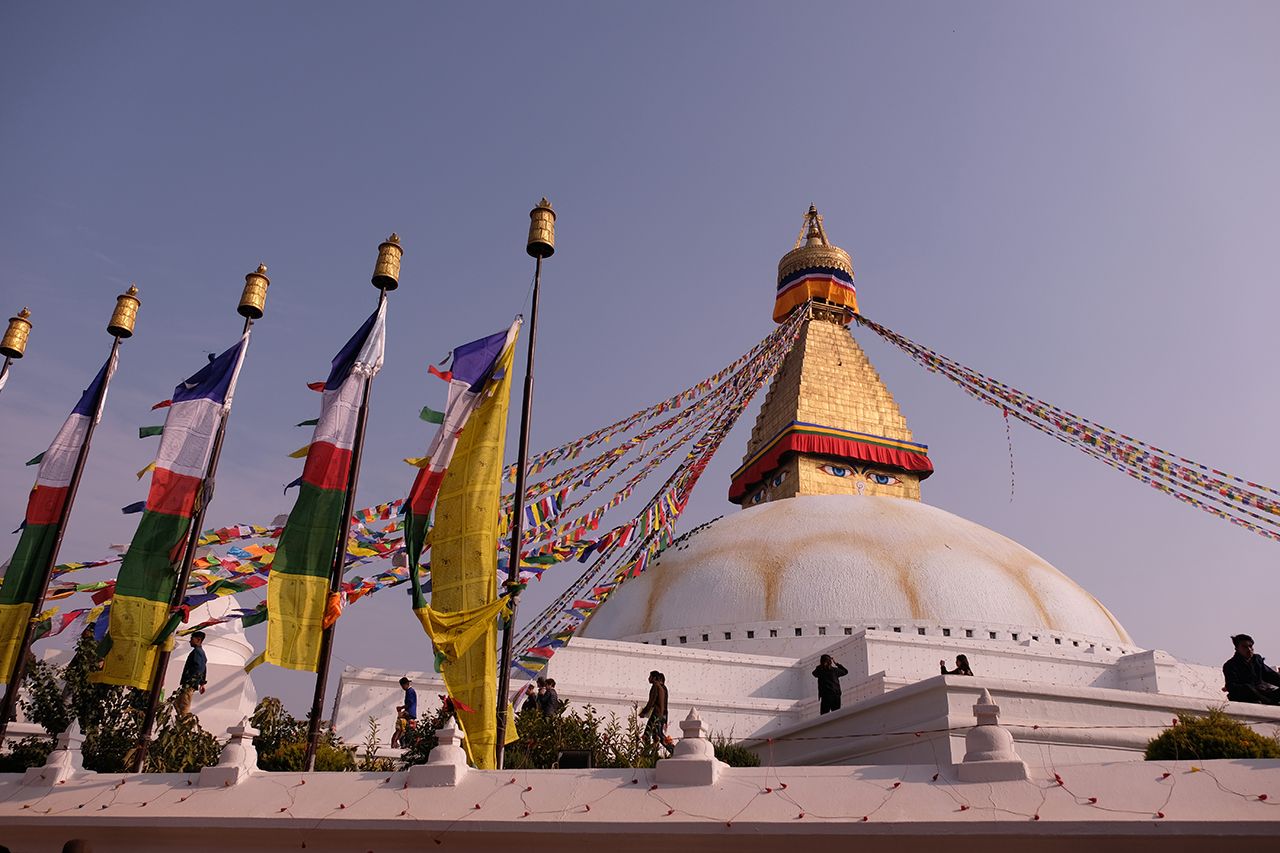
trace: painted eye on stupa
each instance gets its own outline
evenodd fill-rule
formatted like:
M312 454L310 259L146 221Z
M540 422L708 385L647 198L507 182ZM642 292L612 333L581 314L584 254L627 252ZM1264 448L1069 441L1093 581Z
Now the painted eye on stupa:
M820 465L818 469L830 475L841 478L849 476L853 473L852 469L846 466L830 464Z
M752 496L751 501L752 504L758 504L764 499L765 493L763 489Z
M774 487L779 487L787 477L789 472L783 471L779 473L771 480L770 485Z
M873 471L868 474L869 478L873 483L884 486L894 485L902 481L898 478L888 474Z

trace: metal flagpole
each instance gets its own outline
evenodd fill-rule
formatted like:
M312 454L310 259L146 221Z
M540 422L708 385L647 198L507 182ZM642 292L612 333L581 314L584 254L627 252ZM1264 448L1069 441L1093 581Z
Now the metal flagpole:
M0 343L0 355L4 356L3 364L0 368L0 391L5 386L11 368L12 362L23 357L32 325L29 319L30 311L25 307L15 316L10 318L6 331Z
M225 436L230 410L225 406L219 420L205 474L196 498L195 511L189 527L178 576L171 596L170 605L175 609L183 605L204 521L205 513L214 493L216 473ZM134 757L132 772L143 772L168 664L172 653L168 643L163 643L158 651L149 691L147 705ZM266 275L266 266L261 264L256 271L245 276L246 281L237 311L244 319L243 336L250 335L254 320L263 317L267 289L270 282Z
M58 519L54 542L41 578L39 595L33 605L31 616L24 626L11 669L4 699L0 706L0 745L4 739L25 674L28 653L34 632L36 615L40 613L57 560L63 538L90 450L94 430L102 414L111 372L110 368L98 388L83 442L77 454L63 506ZM115 363L122 339L132 336L140 301L137 297L137 287L132 285L125 294L120 294L107 329L114 339L108 363ZM29 313L25 308L10 322L9 333L5 335L3 349L7 365L10 357L22 358L30 326ZM25 323L25 328L19 327L17 335L14 327Z
M350 466L344 499L342 520L336 542L330 576L329 592L331 596L339 592L347 561L347 544L357 488L368 415L372 376L364 376L361 399L353 442ZM321 718L337 621L322 630L314 694L308 722L308 731L302 769L309 772L314 770L321 732ZM379 308L385 303L388 291L396 289L403 252L398 236L394 233L379 246L379 253L371 283L379 289Z
M496 737L495 751L497 769L503 769L504 754L513 636L518 595L521 546L529 437L534 381L534 367L542 260L553 255L555 248L555 213L545 196L530 213L531 222L527 243L527 253L535 258L535 276L532 298L526 370L524 385L515 487L512 514L508 577L505 585L511 596L509 616L504 626L497 698Z

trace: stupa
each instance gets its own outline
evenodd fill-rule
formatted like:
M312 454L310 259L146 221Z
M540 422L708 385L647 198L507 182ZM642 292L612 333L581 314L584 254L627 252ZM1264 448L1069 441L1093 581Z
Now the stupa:
M927 446L916 441L898 404L848 329L858 309L851 255L830 242L821 215L811 206L795 245L779 262L773 319L780 324L803 312L798 340L773 379L728 494L742 508L677 539L644 573L619 586L548 667L562 699L625 718L644 699L650 670L665 672L674 720L695 706L711 733L767 747L771 762L792 764L959 763L965 752L964 735L983 687L997 695L1026 762L1043 767L1049 748L1056 763L1141 758L1141 749L1180 711L1201 711L1224 701L1218 669L1182 662L1162 651L1142 649L1101 602L1048 562L997 532L921 501L921 483L934 472ZM349 668L343 675L334 716L341 736L358 741L370 715L390 726L401 672ZM820 716L812 669L828 653L848 668L841 710ZM940 673L959 653L969 658L975 677ZM1229 704L1242 717L1280 721L1280 713ZM422 672L414 682L431 684L434 675Z

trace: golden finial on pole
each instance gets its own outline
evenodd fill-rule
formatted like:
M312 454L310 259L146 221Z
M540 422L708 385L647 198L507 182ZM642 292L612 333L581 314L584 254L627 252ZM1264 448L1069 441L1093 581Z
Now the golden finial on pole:
M117 296L117 302L107 328L109 333L116 338L128 338L132 336L136 322L140 301L137 297L138 288L132 284L126 292Z
M549 201L544 196L536 207L529 213L531 221L527 244L527 253L531 256L537 258L547 258L553 255L555 248L555 223L556 215Z
M371 283L380 290L388 291L397 289L403 251L398 235L393 232L388 239L380 244L375 269L371 278Z
M240 315L248 319L255 320L259 319L263 316L266 296L270 281L266 275L267 269L266 264L259 264L256 271L245 275L245 283L237 310Z
M32 325L29 319L30 311L25 307L15 316L10 318L7 329L0 344L0 354L9 359L19 359L23 357Z

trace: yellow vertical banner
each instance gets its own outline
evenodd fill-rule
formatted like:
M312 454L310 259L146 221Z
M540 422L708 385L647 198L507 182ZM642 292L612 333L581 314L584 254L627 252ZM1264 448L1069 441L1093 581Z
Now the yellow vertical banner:
M439 614L457 614L485 609L497 601L497 552L504 449L515 342L514 333L498 360L490 394L466 422L439 492L431 536L431 610ZM457 716L466 736L466 746L473 766L482 769L495 768L497 681L496 639L498 621L491 617L485 632L455 659L445 659L441 670L451 697L471 710L459 710Z

